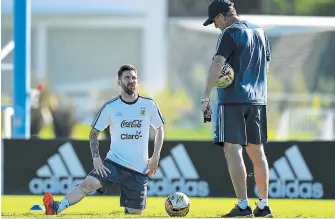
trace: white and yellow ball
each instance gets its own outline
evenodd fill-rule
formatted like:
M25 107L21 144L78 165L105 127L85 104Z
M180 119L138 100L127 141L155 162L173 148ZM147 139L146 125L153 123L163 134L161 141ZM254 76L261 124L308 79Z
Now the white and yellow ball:
M226 88L232 84L233 83L235 74L233 68L227 63L225 63L222 70L220 75L215 84L214 83L214 87L219 88Z
M169 216L172 217L182 217L186 216L189 212L191 203L190 204L190 200L187 195L181 192L172 192L167 198L165 202L165 209Z

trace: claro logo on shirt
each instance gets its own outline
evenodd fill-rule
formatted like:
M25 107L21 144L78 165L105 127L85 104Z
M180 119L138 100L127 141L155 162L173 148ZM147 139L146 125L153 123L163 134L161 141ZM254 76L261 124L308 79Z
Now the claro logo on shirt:
M142 124L142 120L134 120L126 121L128 120L123 120L121 123L121 128L141 128Z
M124 140L136 140L141 138L142 136L141 131L137 131L133 134L132 134L124 133L126 134L121 134L121 139Z

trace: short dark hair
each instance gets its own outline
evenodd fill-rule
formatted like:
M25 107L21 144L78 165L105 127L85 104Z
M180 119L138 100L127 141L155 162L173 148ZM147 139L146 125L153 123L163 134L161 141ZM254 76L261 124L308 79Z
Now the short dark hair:
M223 12L222 14L227 17L230 17L238 15L237 14L236 9L232 7L230 7L228 11L229 12Z
M131 71L131 70L135 71L136 75L137 74L137 70L135 66L129 64L125 64L121 66L118 71L118 77L119 79L122 75L124 71Z

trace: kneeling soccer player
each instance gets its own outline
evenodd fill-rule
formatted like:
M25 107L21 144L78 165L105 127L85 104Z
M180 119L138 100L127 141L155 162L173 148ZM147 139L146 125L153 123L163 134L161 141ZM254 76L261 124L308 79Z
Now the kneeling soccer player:
M54 201L51 192L44 193L43 201L46 215L54 215L77 203L90 193L96 191L105 191L108 185L119 185L121 190L120 201L120 205L125 208L125 214L141 214L146 206L148 176L154 175L158 166L159 159L164 137L163 125L166 123L157 105L154 100L139 95L137 91L138 80L136 67L129 65L124 65L119 68L117 82L121 90L121 94L113 99L105 103L97 115L92 124L92 129L90 133L90 145L93 161L94 168L82 182L68 193L65 198L58 202ZM98 136L108 125L111 133L111 140L110 149L103 162L100 156ZM150 125L156 130L155 134L154 151L152 157L148 160L148 144Z

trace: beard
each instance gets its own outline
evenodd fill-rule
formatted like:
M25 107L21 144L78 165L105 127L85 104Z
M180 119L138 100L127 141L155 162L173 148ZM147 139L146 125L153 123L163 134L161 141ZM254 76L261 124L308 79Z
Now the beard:
M133 83L129 83L126 85L122 83L121 82L121 87L125 93L129 95L133 95L135 93L136 89L135 84Z

